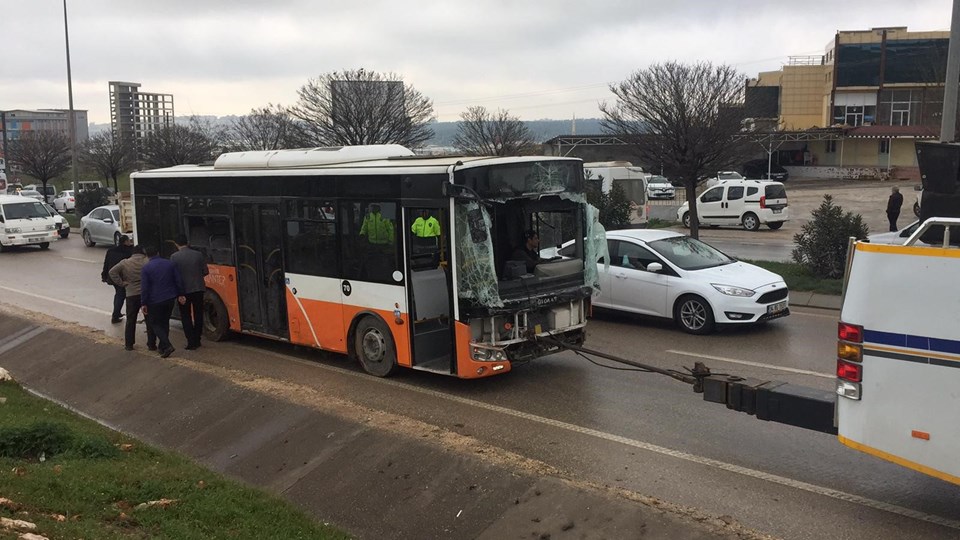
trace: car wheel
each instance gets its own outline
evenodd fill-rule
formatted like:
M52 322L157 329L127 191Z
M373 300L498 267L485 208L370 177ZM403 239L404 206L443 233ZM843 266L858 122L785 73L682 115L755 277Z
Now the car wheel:
M780 229L783 225L784 222L770 222L766 225L772 230L776 230Z
M913 211L916 217L920 218L920 206L919 202L915 201L913 205Z
M674 317L677 324L686 332L692 334L701 335L711 333L714 329L715 325L715 321L712 310L707 302L701 297L694 295L687 295L680 298L677 302L674 309Z
M203 300L203 310L204 318L203 327L204 333L208 339L217 342L224 341L230 336L229 317L227 310L220 297L215 293L211 291L206 291Z
M39 244L39 248L42 250L48 250L50 246L50 243L48 242L44 242Z
M755 231L759 230L760 226L760 220L754 213L748 213L743 216L742 221L743 228L749 231Z
M685 228L690 228L690 217L689 212L683 214L682 219L682 223Z
M5 252L9 251L9 247L4 245L0 244L0 253Z
M69 230L64 230L62 229L59 233L61 239L67 239L69 235Z
M386 377L394 373L397 369L396 358L396 351L391 333L382 321L372 316L368 316L359 321L356 330L353 351L364 370L373 375L380 377Z
M82 236L84 243L87 247L94 247L96 244L91 238L90 234L88 230L83 230L82 232Z
M120 244L121 235L120 232L115 232L114 235L113 240L114 246L119 246Z

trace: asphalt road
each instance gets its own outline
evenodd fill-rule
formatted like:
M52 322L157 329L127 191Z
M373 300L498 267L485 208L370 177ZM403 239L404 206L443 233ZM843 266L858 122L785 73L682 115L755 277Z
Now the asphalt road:
M785 538L951 538L960 537L960 488L844 448L831 436L763 422L703 401L682 383L652 374L602 368L570 353L557 354L520 367L507 375L479 381L464 381L411 371L387 380L367 376L342 357L249 337L176 354L189 360L238 368L262 377L311 385L362 407L408 416L555 466L570 477L625 489L735 519L755 530ZM701 338L679 333L671 323L601 312L590 322L588 346L673 369L701 360L716 371L774 379L826 389L832 389L837 312L796 308L791 316L757 328L729 330ZM78 237L55 243L49 251L20 250L0 255L0 298L4 303L74 321L119 337L123 329L108 322L112 289L98 280L105 249L84 247Z

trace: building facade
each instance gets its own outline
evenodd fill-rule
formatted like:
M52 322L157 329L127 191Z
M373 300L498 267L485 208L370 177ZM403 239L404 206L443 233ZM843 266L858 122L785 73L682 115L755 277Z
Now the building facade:
M111 122L111 131L114 137L127 138L138 141L151 132L162 128L172 126L174 121L174 99L172 94L150 93L140 91L140 83L113 81L109 81L109 87Z
M4 137L7 142L15 141L21 138L25 133L43 131L54 131L69 134L69 110L59 109L50 109L28 110L19 109L2 111L2 117ZM74 110L75 130L78 143L85 141L89 138L87 110Z

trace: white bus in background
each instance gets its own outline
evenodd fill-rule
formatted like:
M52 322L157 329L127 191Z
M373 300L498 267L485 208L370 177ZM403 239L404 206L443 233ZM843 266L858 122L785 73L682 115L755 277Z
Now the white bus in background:
M630 161L584 162L585 179L588 181L599 181L602 192L609 193L615 183L622 187L631 206L630 222L632 226L640 226L646 224L648 220L647 193L647 178L652 175L643 171L642 167L634 166Z

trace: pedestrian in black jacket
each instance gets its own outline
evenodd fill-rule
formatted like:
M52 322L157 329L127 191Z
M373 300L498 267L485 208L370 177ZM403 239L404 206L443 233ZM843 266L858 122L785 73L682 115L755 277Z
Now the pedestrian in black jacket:
M181 321L187 342L186 349L193 350L200 347L203 328L203 299L206 288L204 277L209 274L207 263L204 254L190 247L186 235L180 234L175 241L178 251L170 255L170 261L174 263L180 275L183 287L183 295L187 300L180 304Z
M133 244L131 240L127 235L121 235L119 244L107 250L104 261L101 276L101 281L114 287L115 291L113 302L113 308L111 322L115 324L122 322L123 313L122 312L125 300L125 288L118 286L110 279L109 272L115 265L131 256Z
M890 232L895 232L898 230L897 226L897 222L901 209L903 201L903 196L899 192L899 187L892 187L892 192L889 198L886 211L889 222Z

